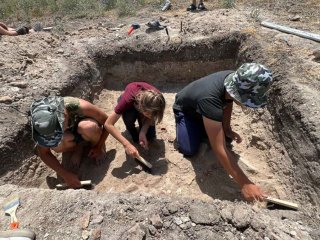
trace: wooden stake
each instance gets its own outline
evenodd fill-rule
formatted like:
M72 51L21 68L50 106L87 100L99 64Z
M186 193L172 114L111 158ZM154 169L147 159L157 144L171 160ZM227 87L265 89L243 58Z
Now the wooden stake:
M289 208L296 210L298 210L299 207L298 204L283 200L278 199L271 197L267 197L266 200L268 202L276 204Z
M282 32L283 32L296 35L301 37L309 39L315 41L320 42L320 35L318 34L308 32L284 26L283 26L269 22L262 21L261 24L262 26L278 30Z

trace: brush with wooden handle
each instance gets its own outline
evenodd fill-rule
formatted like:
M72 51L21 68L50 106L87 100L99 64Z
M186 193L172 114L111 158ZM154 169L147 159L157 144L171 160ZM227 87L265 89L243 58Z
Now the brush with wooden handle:
M7 201L4 206L3 209L5 212L5 214L10 215L11 219L10 220L10 228L13 229L17 229L19 227L19 223L16 216L16 211L19 205L20 205L20 201L19 197L15 196Z

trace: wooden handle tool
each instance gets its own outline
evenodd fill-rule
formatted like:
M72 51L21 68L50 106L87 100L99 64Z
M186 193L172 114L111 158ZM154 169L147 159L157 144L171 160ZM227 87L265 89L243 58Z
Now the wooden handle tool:
M91 180L86 180L84 181L80 181L81 185L81 187L92 186L92 184ZM58 189L63 189L68 188L68 185L65 183L61 183L63 184L57 184L56 187Z
M278 199L271 197L267 197L266 200L267 202L282 206L288 208L295 210L298 210L299 208L298 204L283 200Z
M148 168L151 169L152 168L152 164L147 161L142 157L139 155L136 159Z

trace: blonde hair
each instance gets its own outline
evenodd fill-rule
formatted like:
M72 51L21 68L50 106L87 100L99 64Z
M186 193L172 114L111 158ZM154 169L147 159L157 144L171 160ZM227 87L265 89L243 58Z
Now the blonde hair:
M143 114L144 113L150 113L152 117L152 120L156 122L154 123L159 123L162 121L166 104L165 100L162 93L154 91L155 90L143 90L138 93L135 98L135 106L138 111Z

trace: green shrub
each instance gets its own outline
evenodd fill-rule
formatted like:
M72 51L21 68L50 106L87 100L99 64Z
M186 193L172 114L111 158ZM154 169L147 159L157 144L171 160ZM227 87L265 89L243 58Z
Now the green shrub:
M119 16L133 15L142 7L147 3L150 5L161 2L159 0L0 0L0 19L13 18L17 20L23 20L27 21L33 18L37 18L45 16L51 16L60 15L58 16L82 17L96 15L102 15L107 10L116 9Z
M1 19L5 19L11 17L11 18L15 18L18 20L29 20L34 17L41 17L45 15L46 14L51 14L58 10L57 9L56 1L54 0L2 0L0 3L0 17Z
M86 0L61 0L59 7L60 11L61 12L63 16L68 15L76 17L82 17L94 15L100 15L103 11L103 5L102 1Z
M145 1L143 0L134 0L130 1L124 0L117 0L116 2L116 6L115 6L117 10L118 14L120 17L123 16L134 15L136 12L140 7L145 5Z
M231 8L235 7L235 0L223 0L223 7L226 8Z

